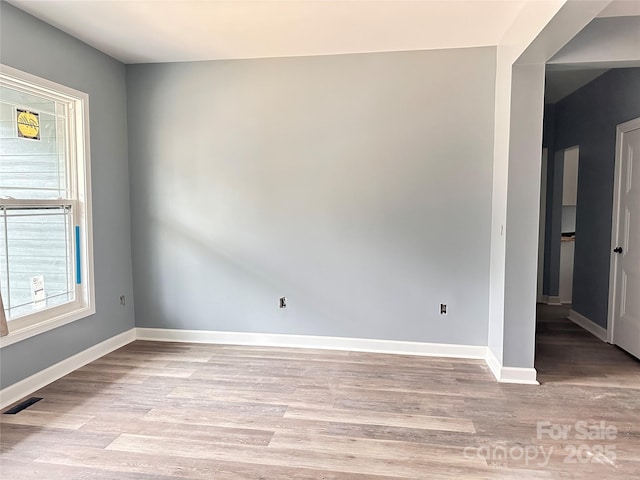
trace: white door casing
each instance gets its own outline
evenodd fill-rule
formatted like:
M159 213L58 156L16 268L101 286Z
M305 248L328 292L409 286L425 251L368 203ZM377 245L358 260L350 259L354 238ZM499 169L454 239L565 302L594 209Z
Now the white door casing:
M608 330L609 341L618 345L640 359L640 118L622 124L617 127L616 157L612 229L612 243L610 283Z

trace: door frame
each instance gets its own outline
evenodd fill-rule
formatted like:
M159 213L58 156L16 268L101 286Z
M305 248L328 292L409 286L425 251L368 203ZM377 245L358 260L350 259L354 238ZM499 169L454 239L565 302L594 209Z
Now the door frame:
M549 152L548 147L543 147L542 152L541 177L540 208L539 233L538 258L537 296L537 303L544 303L548 300L544 294L544 278L546 221L547 193L548 156Z
M620 239L618 234L620 211L620 194L622 179L622 170L621 165L623 152L622 145L623 134L640 128L640 117L628 121L620 124L616 128L616 142L614 184L614 191L612 217L612 225L610 253L609 303L608 307L607 330L607 342L614 344L614 336L615 322L617 305L615 304L617 287L617 272L619 255L613 253L612 249L619 244Z

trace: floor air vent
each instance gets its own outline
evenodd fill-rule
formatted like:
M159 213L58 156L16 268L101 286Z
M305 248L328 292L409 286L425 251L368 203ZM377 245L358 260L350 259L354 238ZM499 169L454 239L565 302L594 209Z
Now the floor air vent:
M32 397L20 403L8 410L3 413L5 414L16 414L34 404L43 399L39 397Z

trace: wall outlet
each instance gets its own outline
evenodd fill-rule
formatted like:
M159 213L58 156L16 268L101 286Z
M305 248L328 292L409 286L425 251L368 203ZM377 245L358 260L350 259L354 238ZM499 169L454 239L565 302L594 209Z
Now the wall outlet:
M125 295L121 295L120 298L120 305L124 305L123 306L126 304L126 300Z
M445 304L441 304L440 307L440 314L443 315L447 315L447 305Z
M286 308L287 304L286 305L287 300L286 297L280 297L279 302L279 308Z

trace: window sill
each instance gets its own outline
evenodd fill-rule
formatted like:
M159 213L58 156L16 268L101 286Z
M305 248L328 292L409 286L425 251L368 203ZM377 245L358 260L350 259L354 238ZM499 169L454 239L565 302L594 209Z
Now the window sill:
M80 308L69 312L58 315L49 319L40 321L35 324L12 330L11 321L9 321L9 335L0 338L0 349L8 346L46 332L89 316L95 313L95 307L91 306Z

